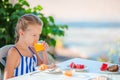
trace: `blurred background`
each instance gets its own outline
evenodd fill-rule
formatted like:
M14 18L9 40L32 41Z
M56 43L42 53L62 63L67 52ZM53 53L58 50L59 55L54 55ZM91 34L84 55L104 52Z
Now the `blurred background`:
M79 57L81 58L97 60L102 61L106 61L116 63L120 63L120 19L120 0L33 0L26 0L30 3L30 7L33 7L37 5L41 5L43 8L42 13L46 14L44 15L46 16L50 16L48 15L54 16L55 20L57 24L67 24L68 26L68 30L65 31L65 36L63 37L56 37L57 41L57 44L55 50L57 57L56 55L56 59L60 60L64 60L75 57Z

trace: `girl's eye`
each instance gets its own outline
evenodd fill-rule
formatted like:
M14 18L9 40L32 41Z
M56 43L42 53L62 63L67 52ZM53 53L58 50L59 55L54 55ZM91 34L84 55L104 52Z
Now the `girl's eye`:
M32 35L35 36L37 35Z

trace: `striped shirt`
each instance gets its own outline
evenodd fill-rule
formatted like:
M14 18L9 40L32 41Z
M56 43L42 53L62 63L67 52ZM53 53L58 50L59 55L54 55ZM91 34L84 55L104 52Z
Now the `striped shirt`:
M18 52L20 56L20 62L17 68L15 68L14 72L14 76L17 76L25 74L30 72L35 71L35 67L37 66L37 58L35 54L30 47L28 47L31 52L33 56L31 57L22 56L19 50L14 46L14 47Z

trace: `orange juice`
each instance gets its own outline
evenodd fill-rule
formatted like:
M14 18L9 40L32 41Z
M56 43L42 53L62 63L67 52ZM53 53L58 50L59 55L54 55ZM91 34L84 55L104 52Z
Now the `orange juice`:
M36 43L35 45L34 43L35 50L38 52L44 50L44 46L43 43Z

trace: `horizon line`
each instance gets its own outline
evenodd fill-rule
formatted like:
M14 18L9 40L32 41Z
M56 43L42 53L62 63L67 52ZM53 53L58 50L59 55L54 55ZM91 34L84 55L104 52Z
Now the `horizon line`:
M66 22L59 22L61 21L57 22L57 24L64 24L69 26L73 26L86 27L120 27L120 22L102 22L88 21L79 21L73 22L75 21L71 22L72 21Z

